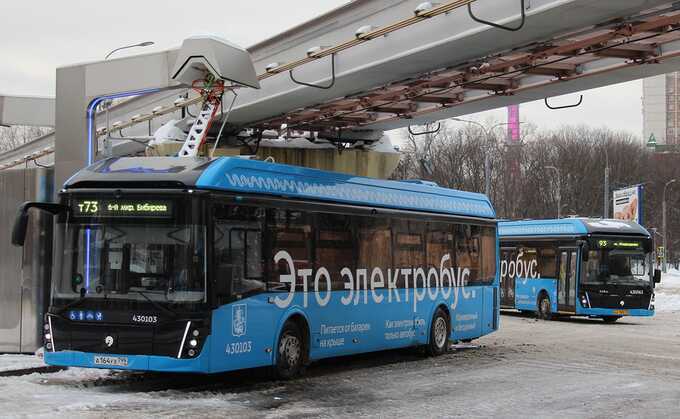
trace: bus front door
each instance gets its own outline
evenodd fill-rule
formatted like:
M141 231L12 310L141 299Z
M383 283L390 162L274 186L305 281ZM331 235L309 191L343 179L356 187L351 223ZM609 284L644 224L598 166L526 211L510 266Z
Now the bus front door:
M576 281L577 275L578 252L576 248L560 248L560 258L558 284L558 311L569 312L575 312Z

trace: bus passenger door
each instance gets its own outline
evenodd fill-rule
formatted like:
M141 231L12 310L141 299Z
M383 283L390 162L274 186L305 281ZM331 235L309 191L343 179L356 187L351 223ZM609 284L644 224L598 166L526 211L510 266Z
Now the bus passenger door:
M500 289L501 295L501 306L515 308L515 277L508 276L507 268L508 264L516 257L516 248L501 248L501 255Z
M558 280L558 303L558 311L575 312L575 303L577 270L578 252L576 248L560 248L560 260Z

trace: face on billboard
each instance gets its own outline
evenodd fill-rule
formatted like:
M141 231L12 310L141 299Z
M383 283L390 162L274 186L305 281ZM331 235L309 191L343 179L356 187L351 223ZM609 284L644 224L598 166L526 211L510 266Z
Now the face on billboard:
M641 202L640 189L639 185L634 187L617 190L613 192L613 214L615 219L631 221L641 223L640 216L640 210Z

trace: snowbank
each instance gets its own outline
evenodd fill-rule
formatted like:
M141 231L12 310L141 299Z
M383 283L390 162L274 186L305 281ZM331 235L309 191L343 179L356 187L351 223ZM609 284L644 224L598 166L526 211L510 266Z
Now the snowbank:
M657 285L655 293L655 307L658 312L676 312L680 311L680 271L671 268L667 273L662 275L662 279L661 283Z

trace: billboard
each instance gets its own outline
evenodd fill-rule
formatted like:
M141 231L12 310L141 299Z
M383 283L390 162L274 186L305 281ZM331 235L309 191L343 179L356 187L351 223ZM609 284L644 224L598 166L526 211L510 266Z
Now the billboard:
M507 141L512 144L515 144L519 142L521 134L520 128L519 105L511 105L507 107L508 114L507 129Z
M613 191L613 214L615 219L634 221L642 225L642 184L630 187L616 190Z

